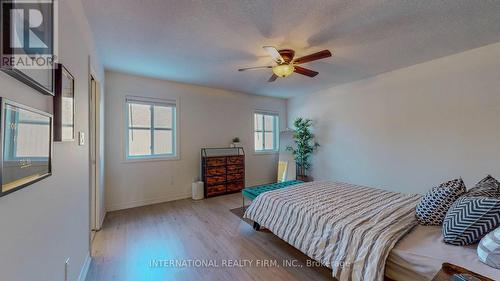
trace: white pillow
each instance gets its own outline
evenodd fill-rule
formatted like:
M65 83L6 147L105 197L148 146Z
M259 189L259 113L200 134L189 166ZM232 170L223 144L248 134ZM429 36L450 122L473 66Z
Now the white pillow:
M500 227L499 227L489 233L481 239L477 248L478 257L480 261L491 267L495 268L500 269Z

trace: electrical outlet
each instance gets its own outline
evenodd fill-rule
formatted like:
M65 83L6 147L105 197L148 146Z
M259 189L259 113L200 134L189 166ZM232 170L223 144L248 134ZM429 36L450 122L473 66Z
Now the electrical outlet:
M65 260L64 275L64 281L68 281L68 275L69 263L70 259L69 257Z

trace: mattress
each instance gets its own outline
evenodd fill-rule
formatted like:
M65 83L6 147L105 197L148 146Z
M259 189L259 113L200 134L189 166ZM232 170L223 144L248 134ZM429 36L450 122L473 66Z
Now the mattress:
M465 246L456 246L445 244L442 240L441 227L435 226L424 226L418 225L397 243L390 253L386 262L386 268L385 275L394 280L403 281L432 280L435 274L440 270L442 263L447 262L460 266L495 280L500 280L500 270L492 268L480 262L476 251L477 245Z

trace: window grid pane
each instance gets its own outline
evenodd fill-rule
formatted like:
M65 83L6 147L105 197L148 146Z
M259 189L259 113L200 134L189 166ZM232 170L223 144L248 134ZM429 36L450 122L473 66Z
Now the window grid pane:
M168 154L172 154L173 152L173 144L172 140L173 132L170 130L155 130L154 135L154 142L155 144L154 149L154 153L157 155Z
M267 133L267 131L264 135L265 142L265 146L264 149L267 150L273 150L275 148L274 145L274 134L273 132Z
M175 106L167 106L163 104L157 104L153 102L140 102L136 103L127 101L127 128L128 132L127 141L127 157L136 158L145 158L166 155L175 155Z
M155 129L158 128L166 128L170 129L172 128L173 120L172 121L173 113L173 108L171 107L154 105L154 125Z
M151 119L150 115L151 105L141 104L129 103L128 109L129 113L128 118L128 123L130 127L142 127L149 128L151 125Z
M263 150L263 133L261 132L255 132L255 149L256 151Z
M128 152L129 156L140 156L151 155L151 143L150 130L140 129L129 129L129 150Z
M254 116L255 122L254 120L255 124L254 127L256 131L262 131L263 129L262 122L263 124L263 117L265 117L261 114L255 114L255 118Z
M273 131L274 129L274 122L275 116L269 115L265 115L264 118L264 130L267 131Z

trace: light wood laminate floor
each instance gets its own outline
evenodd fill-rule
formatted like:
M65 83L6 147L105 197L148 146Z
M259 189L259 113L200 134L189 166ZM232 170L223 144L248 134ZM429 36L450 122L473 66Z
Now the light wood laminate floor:
M310 266L306 256L271 233L263 231L254 231L251 226L229 211L241 205L241 194L232 194L195 202L189 199L107 213L102 230L97 233L94 240L92 252L93 258L86 281L103 280L131 281L180 280L319 280L332 280L330 271L326 267ZM161 262L152 265L152 260Z

